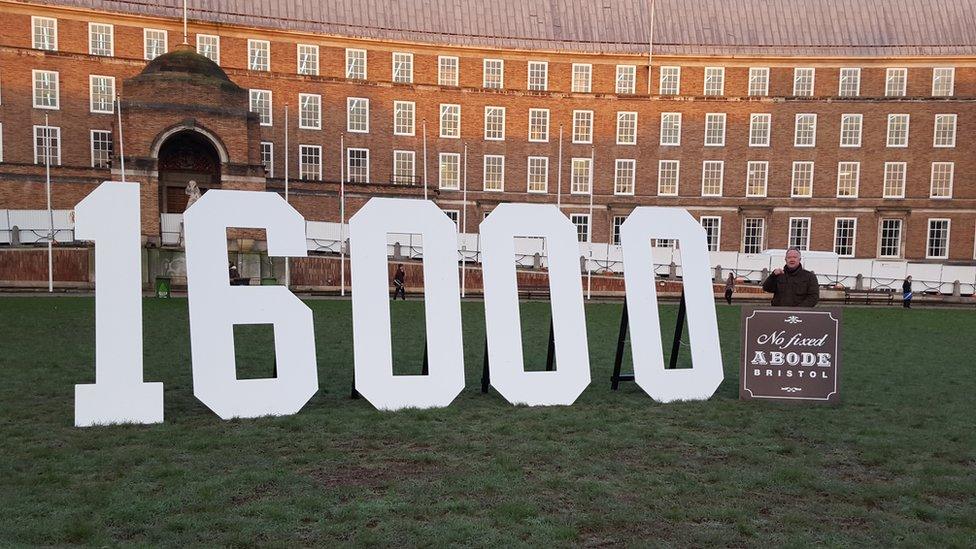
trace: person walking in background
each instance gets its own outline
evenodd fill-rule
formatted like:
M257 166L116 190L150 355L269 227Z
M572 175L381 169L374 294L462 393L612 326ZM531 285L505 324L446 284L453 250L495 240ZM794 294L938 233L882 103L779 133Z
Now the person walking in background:
M912 286L912 276L908 275L904 280L902 289L903 293L903 307L911 309L911 301L913 297Z
M402 300L405 300L405 271L402 265L399 265L395 273L393 282L395 287L393 298L394 302L399 294Z
M733 273L730 273L727 279L725 287L725 299L730 306L732 303L732 296L735 290L735 278Z

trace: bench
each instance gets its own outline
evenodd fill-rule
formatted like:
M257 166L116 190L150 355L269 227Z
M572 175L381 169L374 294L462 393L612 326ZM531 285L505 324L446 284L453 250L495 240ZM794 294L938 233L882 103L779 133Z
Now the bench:
M518 286L518 294L526 299L539 298L550 298L550 287L547 280L547 282L540 284L527 284Z
M863 298L865 305L873 301L883 301L890 305L894 303L894 291L890 290L860 290L845 288L844 292L845 296L845 305L854 302L860 302Z

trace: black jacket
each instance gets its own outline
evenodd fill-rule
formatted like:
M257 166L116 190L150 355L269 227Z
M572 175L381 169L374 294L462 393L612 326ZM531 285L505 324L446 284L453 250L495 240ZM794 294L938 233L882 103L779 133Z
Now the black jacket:
M763 284L763 290L775 294L770 304L774 306L793 307L813 307L819 302L819 284L816 276L813 272L805 270L801 264L793 273L785 269L781 275L770 274Z

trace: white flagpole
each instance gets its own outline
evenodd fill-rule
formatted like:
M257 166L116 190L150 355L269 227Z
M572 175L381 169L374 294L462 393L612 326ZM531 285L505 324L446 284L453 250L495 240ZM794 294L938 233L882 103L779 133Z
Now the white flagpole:
M466 252L466 214L468 205L467 202L467 156L468 148L465 142L464 149L463 165L462 211L462 240L463 244L462 251L462 269L461 292L461 298L465 297L466 287L466 256L464 252Z
M47 114L45 114L45 127L44 131L45 139L44 145L45 149L46 183L47 208L49 214L50 230L48 244L48 283L49 293L53 291L53 242L55 235L53 213L51 199L50 165L51 149L51 132Z
M424 200L428 200L428 179L427 146L427 135L426 120L423 120L423 174L424 196Z
M187 20L187 1L185 0L183 2L183 44L188 44Z
M589 261L587 261L587 300L591 299L592 257L592 238L594 222L593 216L594 182L594 171L595 166L594 159L594 155L595 147L591 147L591 160L589 178L589 188L590 192L589 201L588 249Z
M559 139L557 169L557 208L561 208L561 191L562 169L563 136L563 126L560 124L559 131Z
M341 286L340 291L341 295L345 297L345 250L344 246L345 242L344 231L345 218L344 207L345 160L344 135L340 135L340 151L341 155L340 160L340 241L340 254L341 258L340 267Z
M286 103L285 108L284 133L285 131L284 142L284 191L286 203L289 202L289 142L289 107ZM290 288L290 264L289 257L285 257L285 284L286 288Z
M121 100L119 95L117 95L117 107L119 142L119 152L121 175L121 179L124 184L126 181L126 175L124 161L124 149L122 129Z

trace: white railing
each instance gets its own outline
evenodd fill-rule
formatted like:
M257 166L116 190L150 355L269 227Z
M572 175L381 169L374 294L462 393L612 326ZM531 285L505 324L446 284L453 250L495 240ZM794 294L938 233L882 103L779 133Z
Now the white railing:
M30 244L45 243L51 240L51 219L53 214L54 243L69 243L74 241L74 231L73 210L54 210L50 213L46 210L16 210L2 209L0 213L0 244L9 244L16 240L22 244ZM17 234L13 234L16 228Z

